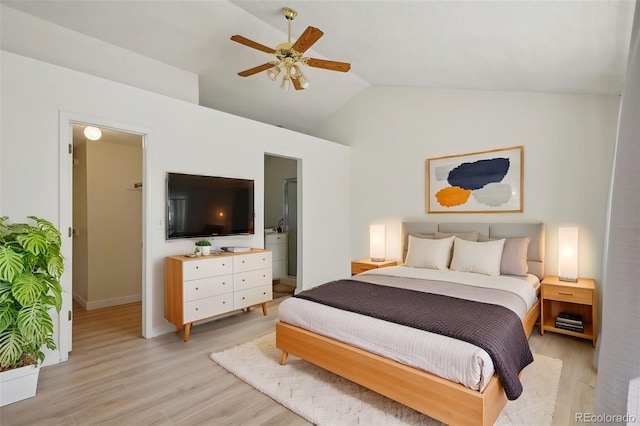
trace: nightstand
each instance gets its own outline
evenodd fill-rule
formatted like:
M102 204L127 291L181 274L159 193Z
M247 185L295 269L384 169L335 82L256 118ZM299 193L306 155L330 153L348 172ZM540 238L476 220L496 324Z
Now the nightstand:
M393 266L397 266L398 262L397 260L374 261L370 259L362 259L364 260L352 261L351 264L351 274L354 275L368 270Z
M597 332L596 299L594 279L580 278L576 283L559 280L557 276L548 276L541 281L541 299L540 334L544 334L545 330L591 340L594 348L596 344ZM556 327L556 318L560 312L581 315L583 323L583 332L572 331Z

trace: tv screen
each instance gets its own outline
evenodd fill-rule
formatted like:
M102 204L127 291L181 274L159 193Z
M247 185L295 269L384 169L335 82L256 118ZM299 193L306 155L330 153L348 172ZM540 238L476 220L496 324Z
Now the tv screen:
M169 172L167 176L167 239L206 237L247 234L254 234L254 181L249 179L242 179L174 173Z

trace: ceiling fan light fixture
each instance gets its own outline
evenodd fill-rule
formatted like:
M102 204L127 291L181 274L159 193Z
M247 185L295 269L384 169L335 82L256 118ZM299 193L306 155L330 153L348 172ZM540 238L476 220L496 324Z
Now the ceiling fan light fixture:
M298 78L302 73L299 66L296 64L295 64L291 66L289 71L292 78Z
M291 85L291 81L289 75L287 74L286 73L283 77L282 82L280 86L280 88L286 91L290 90Z
M276 81L280 74L284 70L280 86L284 90L290 90L292 85L296 91L309 87L309 81L303 76L300 65L301 64L333 71L348 72L352 66L348 63L314 58L304 57L304 53L320 39L324 34L320 29L310 26L292 43L291 36L291 23L297 15L296 10L286 7L282 11L287 21L287 41L277 45L275 49L261 44L240 35L231 35L231 40L249 47L275 56L276 60L236 73L243 78L265 71L271 80Z
M281 71L281 69L276 65L274 65L274 66L266 71L267 74L269 78L274 82Z
M304 89L308 88L309 86L309 80L301 73L300 73L297 78L301 88Z

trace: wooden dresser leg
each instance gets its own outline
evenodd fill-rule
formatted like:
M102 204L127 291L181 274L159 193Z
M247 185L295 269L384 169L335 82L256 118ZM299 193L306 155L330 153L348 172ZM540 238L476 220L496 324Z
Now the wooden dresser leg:
M268 315L267 311L267 307L266 303L262 303L261 305L262 307L262 311L264 316L267 316Z
M188 342L189 341L191 326L193 324L189 323L187 324L185 324L185 331L184 338L184 342Z
M288 353L283 350L281 355L280 364L281 365L285 365L288 357Z

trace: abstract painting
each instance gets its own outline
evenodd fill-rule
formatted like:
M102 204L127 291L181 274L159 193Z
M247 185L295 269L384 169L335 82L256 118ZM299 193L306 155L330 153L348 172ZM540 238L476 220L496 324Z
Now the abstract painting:
M522 190L523 176L523 146L513 147L460 155L453 155L428 159L426 164L427 213L470 213L523 212L523 198Z

